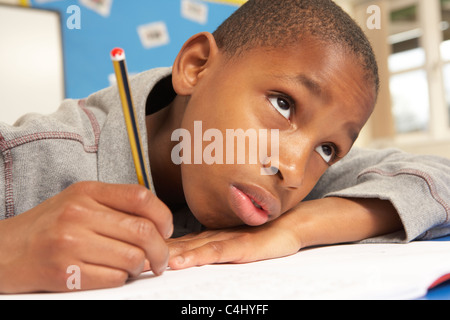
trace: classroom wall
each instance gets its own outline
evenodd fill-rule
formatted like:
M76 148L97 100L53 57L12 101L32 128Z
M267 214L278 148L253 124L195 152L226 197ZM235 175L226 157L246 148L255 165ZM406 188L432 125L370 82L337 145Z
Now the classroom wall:
M46 0L29 0L31 7L60 11L62 25L66 90L66 97L71 98L81 98L110 85L112 78L113 70L109 55L110 50L118 45L126 50L129 74L138 73L158 66L171 66L179 50L183 44L191 35L203 31L213 31L233 12L237 9L240 1L234 0L229 3L213 2L197 0Z

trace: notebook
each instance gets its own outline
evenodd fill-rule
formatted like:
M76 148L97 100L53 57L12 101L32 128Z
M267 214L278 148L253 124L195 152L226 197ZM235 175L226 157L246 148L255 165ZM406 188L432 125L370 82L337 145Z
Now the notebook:
M320 247L302 250L295 255L283 258L244 264L225 264L211 265L176 271L168 269L162 276L156 277L150 272L145 273L120 288L58 294L36 294L0 296L0 299L162 299L194 300L199 299L217 300L240 299L260 300L335 299L414 299L424 297L431 286L448 279L450 274L450 242L414 242L409 244L354 244Z

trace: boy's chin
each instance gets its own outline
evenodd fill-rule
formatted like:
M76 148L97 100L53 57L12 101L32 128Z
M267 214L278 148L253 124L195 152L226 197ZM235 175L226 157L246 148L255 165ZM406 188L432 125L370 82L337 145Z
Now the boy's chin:
M213 214L205 212L197 213L193 212L194 215L199 222L208 229L219 229L239 227L245 224L236 217L235 219L228 217L224 214L222 215L217 213Z

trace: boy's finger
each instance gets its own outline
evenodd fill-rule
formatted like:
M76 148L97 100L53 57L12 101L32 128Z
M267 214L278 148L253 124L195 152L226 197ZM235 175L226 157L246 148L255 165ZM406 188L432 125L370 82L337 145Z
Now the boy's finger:
M88 264L108 267L112 269L121 270L132 276L136 276L142 272L145 262L145 253L141 248L125 242L95 234L87 234L81 242L79 247L73 249L75 254L79 257L80 260Z
M80 290L90 290L117 287L124 285L129 277L129 275L126 271L118 269L108 267L100 265L95 265L87 263L83 263L78 267L80 267L79 282L80 286ZM69 288L67 282L62 284L62 288L54 291L73 291L73 289Z
M107 207L96 210L95 216L90 223L93 231L102 236L119 241L127 245L131 245L141 249L145 255L142 259L142 265L139 270L130 272L133 276L141 272L144 265L144 258L148 259L155 274L162 274L167 266L169 255L169 249L154 223L148 219L137 216L126 214ZM111 255L110 251L106 250L109 255ZM133 250L128 252L133 255ZM125 259L131 262L132 259Z
M124 185L110 184L95 182L79 183L75 188L80 188L98 202L115 210L149 219L154 223L161 235L166 239L170 237L173 231L172 216L171 212L166 205L149 190L144 187L137 185Z
M210 242L204 245L178 255L172 256L169 262L169 267L176 270L179 269L183 269L196 266L219 263L234 263L245 262L244 258L246 253L244 246L235 240L227 240L225 241L216 241Z

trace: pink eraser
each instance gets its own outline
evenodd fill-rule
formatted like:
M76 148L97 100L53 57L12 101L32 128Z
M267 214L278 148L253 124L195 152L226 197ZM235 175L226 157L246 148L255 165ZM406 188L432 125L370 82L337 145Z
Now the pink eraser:
M125 53L123 49L121 48L114 48L111 52L111 59L115 61L121 61L125 59Z

